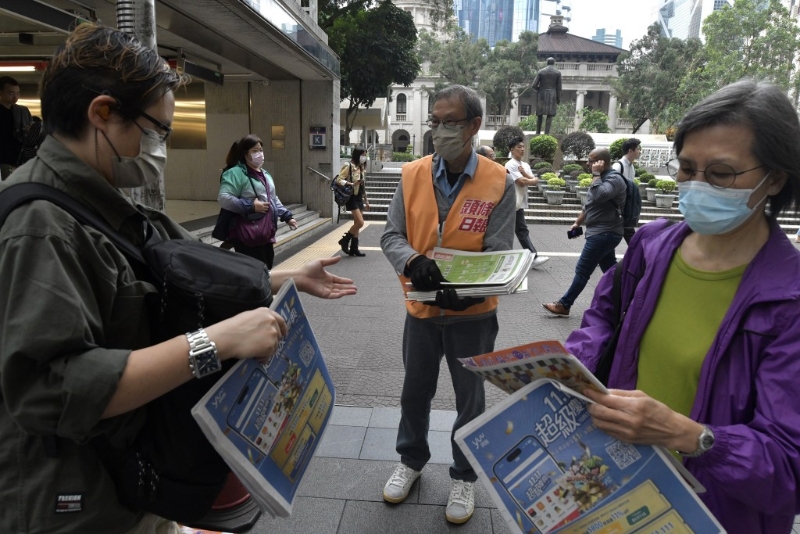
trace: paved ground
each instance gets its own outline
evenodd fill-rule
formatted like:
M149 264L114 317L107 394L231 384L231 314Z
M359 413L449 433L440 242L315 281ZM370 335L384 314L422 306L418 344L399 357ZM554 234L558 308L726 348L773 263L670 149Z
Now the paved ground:
M448 525L443 516L449 490L447 466L452 460L448 435L454 416L454 397L446 365L442 370L434 403L430 435L433 457L406 502L397 506L382 502L381 490L399 457L394 451L403 373L401 358L401 336L405 312L398 280L378 247L383 223L368 223L361 236L361 250L368 255L362 258L346 257L330 270L358 281L359 293L354 297L331 302L306 297L304 304L338 391L332 422L302 484L292 517L287 519L262 518L252 532L260 534L293 533L432 533L456 531L467 533L504 533L508 531L484 488L478 487L475 516L464 526ZM495 346L499 349L544 339L564 340L578 325L600 275L597 271L567 318L549 317L540 304L560 297L570 284L583 239L567 240L565 226L530 225L533 241L541 253L552 256L550 261L528 275L528 293L501 297L499 316L500 332ZM336 254L336 241L349 226L347 222L291 258L277 258L278 268L295 266L313 258ZM487 387L487 407L505 394ZM619 256L625 251L624 240L617 250ZM794 534L800 534L800 522L794 527Z

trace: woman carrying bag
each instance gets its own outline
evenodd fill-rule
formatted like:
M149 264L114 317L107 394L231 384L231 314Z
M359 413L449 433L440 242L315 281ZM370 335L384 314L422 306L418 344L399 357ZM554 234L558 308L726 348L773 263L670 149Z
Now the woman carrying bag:
M275 237L278 220L286 222L293 231L297 228L297 224L291 212L282 204L275 191L274 181L269 173L262 169L264 158L262 143L258 137L252 134L246 136L233 144L226 158L226 167L222 174L218 198L218 202L222 208L215 233L221 230L227 241L231 242L235 251L263 261L270 270L273 266Z
M344 206L352 213L353 223L351 227L338 242L345 254L362 257L366 254L359 252L359 231L364 225L363 209L370 207L366 194L365 187L366 163L367 159L365 150L362 146L358 146L352 151L351 161L342 168L338 176L338 185L353 185L353 194Z

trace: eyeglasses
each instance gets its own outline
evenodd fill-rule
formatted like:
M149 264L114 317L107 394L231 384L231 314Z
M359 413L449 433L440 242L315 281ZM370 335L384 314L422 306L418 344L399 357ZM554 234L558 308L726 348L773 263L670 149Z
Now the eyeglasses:
M459 127L459 123L472 120L471 118L467 118L459 119L455 120L449 119L442 121L438 119L432 118L428 118L427 125L432 129L438 128L440 124L446 129L453 130Z
M718 163L710 165L704 170L696 169L689 163L678 158L669 161L667 165L668 173L679 182L690 180L699 172L703 173L707 182L712 186L718 188L723 189L731 187L734 183L737 176L763 167L764 166L760 165L737 173L730 165Z
M139 115L145 118L151 122L155 125L161 130L165 133L159 135L151 130L146 129L141 127L138 123L134 122L141 131L146 135L155 134L159 142L164 142L168 139L172 132L173 128L164 124L143 111L139 111Z

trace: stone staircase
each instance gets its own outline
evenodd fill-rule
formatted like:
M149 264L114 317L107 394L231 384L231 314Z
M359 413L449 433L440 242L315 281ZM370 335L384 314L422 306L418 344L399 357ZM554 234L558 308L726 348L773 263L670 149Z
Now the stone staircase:
M572 225L580 212L580 204L576 193L566 190L562 205L548 205L543 193L538 191L537 187L529 187L529 206L526 210L526 221L530 224L555 224ZM368 220L385 221L389 203L393 196L401 176L399 169L391 169L367 175L367 189L370 202L370 210L364 212L364 218ZM677 196L671 208L657 208L654 202L648 201L642 196L642 209L639 221L641 225L659 218L666 218L678 221L683 219L678 207ZM794 234L800 227L800 217L779 217L778 221L783 229L788 233ZM342 212L339 219L350 219L350 213Z
M310 239L318 234L330 231L331 218L322 218L318 212L309 210L306 205L296 204L285 205L293 214L298 226L297 230L292 231L285 223L279 222L276 234L276 242L274 246L276 256L280 254L300 247ZM191 233L205 242L219 246L220 242L211 236L216 220L216 216L197 221L193 221L192 227L184 225Z

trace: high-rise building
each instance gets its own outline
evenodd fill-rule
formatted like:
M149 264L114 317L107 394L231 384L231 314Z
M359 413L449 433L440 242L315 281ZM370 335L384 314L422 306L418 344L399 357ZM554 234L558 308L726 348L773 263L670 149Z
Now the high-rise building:
M485 38L491 47L495 46L496 42L503 40L511 41L513 37L514 0L456 0L454 6L458 20L458 25L466 32L472 35L474 39Z
M618 48L622 48L622 39L621 30L616 30L615 34L607 32L607 30L603 28L604 29L597 29L595 35L590 38L594 41L601 42L608 45L617 47Z
M733 0L659 0L659 7L657 13L657 21L662 25L662 31L665 36L683 39L692 38L702 38L702 22L710 13L732 4Z
M512 33L512 40L517 41L521 32L528 31L538 33L539 29L539 0L514 0L513 26Z

